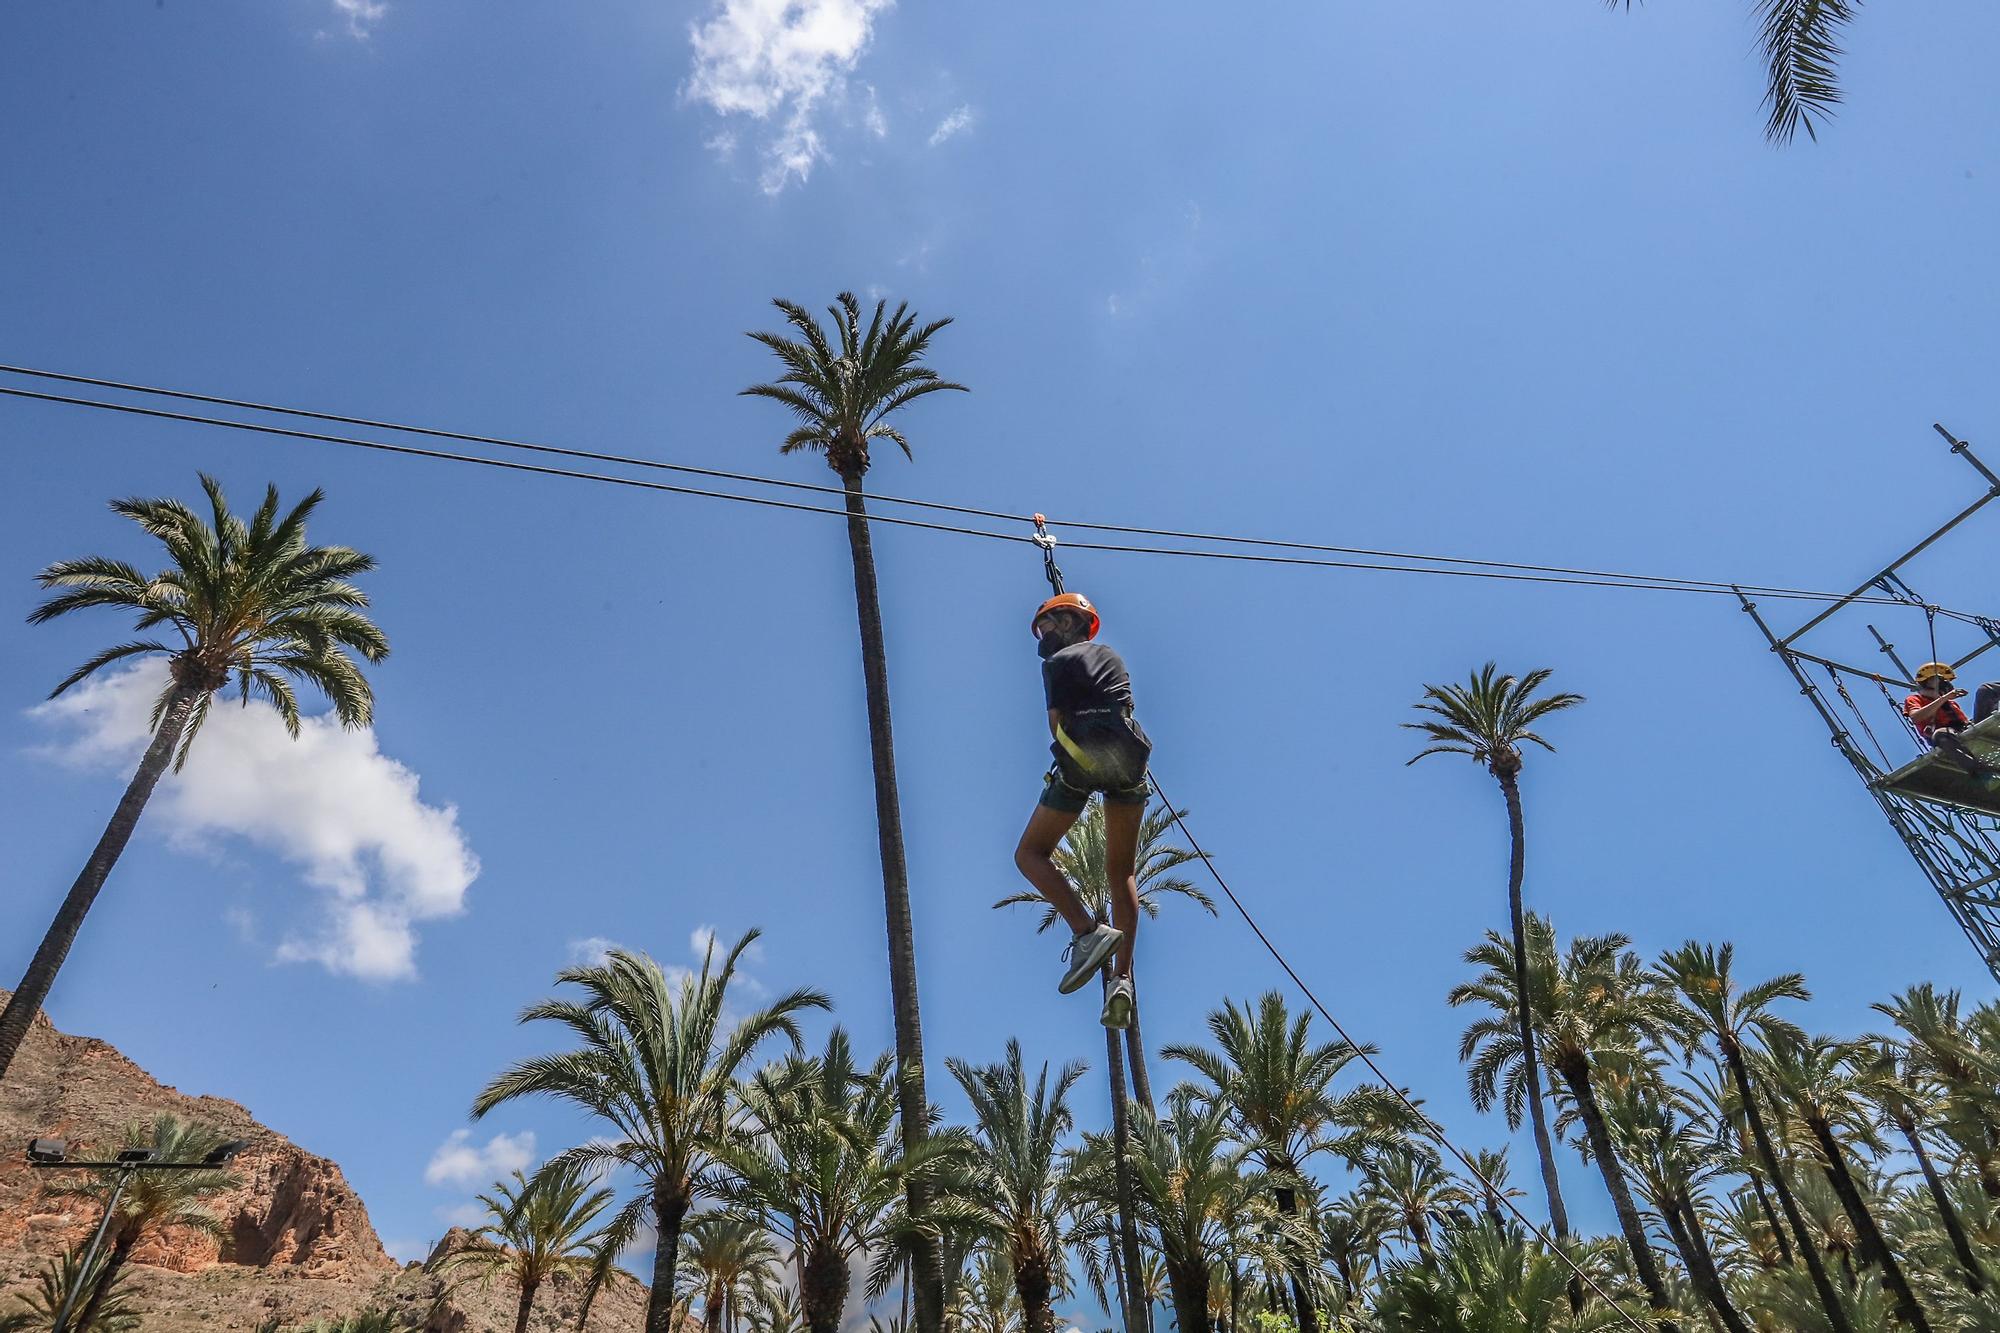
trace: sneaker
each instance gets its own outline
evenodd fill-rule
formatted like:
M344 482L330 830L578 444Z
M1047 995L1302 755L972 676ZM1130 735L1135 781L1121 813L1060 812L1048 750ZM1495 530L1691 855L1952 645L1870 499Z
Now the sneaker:
M1107 993L1101 1015L1102 1026L1113 1029L1125 1029L1131 1024L1134 999L1133 983L1129 977L1115 980Z
M1100 924L1087 933L1076 935L1064 955L1071 961L1058 987L1061 993L1068 994L1080 989L1098 970L1123 940L1123 932L1108 925Z

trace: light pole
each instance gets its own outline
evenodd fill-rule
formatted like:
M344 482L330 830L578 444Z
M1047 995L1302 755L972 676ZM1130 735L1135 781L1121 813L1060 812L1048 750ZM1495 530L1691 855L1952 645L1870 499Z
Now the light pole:
M38 1138L31 1141L26 1152L29 1167L36 1169L83 1169L116 1171L115 1183L76 1274L51 1325L51 1333L70 1333L67 1322L99 1253L119 1200L134 1173L142 1171L176 1171L215 1170L229 1163L248 1143L244 1140L232 1140L220 1145L197 1162L157 1162L151 1149L127 1149L119 1152L112 1161L71 1161L67 1156L67 1145L62 1139Z

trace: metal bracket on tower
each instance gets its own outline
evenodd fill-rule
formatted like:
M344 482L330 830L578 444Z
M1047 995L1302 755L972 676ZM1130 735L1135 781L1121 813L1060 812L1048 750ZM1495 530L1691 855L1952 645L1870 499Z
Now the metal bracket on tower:
M1738 590L1739 598L1828 730L1834 747L1845 757L1947 909L1995 976L2000 980L2000 819L1981 810L1911 795L1884 784L1885 773L1866 757L1827 696L1822 695L1807 673L1805 663L1826 665L1842 698L1865 727L1866 720L1840 683L1840 670L1883 683L1882 673L1849 667L1799 647L1798 642L1810 632L1852 609L1864 594L1874 591L1925 613L1932 636L1931 656L1938 659L1934 633L1938 608L1903 580L1901 569L2000 495L2000 478L1971 452L1969 445L1939 425L1934 428L1988 484L1989 490L1855 590L1785 636L1766 622L1754 604ZM2000 625L1978 616L1973 620L1987 641L1953 665L1961 666L2000 643ZM1890 643L1870 624L1877 646L1904 676L1910 674ZM1884 688L1885 707L1895 711L1896 702Z

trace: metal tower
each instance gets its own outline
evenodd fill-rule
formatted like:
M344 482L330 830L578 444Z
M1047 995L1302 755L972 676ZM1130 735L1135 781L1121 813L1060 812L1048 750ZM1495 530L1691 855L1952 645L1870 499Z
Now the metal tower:
M1786 635L1777 633L1742 588L1736 591L1743 605L1829 730L1833 746L1849 762L1951 914L1978 951L1996 980L2000 980L2000 795L1956 774L1940 777L1940 760L1895 761L1847 687L1848 677L1868 682L1894 708L1889 686L1913 687L1910 669L1874 625L1867 626L1889 669L1855 667L1800 648L1804 636L1860 609L1892 599L1924 610L1934 628L1940 609L1919 597L1901 577L1903 567L2000 496L2000 478L1941 424L1933 427L1984 480L1988 488L1972 503L1849 594ZM1952 664L1959 668L2000 644L2000 622L1972 617L1984 643ZM1898 708L1887 725L1889 745L1911 739ZM1880 760L1872 759L1845 718L1849 715Z

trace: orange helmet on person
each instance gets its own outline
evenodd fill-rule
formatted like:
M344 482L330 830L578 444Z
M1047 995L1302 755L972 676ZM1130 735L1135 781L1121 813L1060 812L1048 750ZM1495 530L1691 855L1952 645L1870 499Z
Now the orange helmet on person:
M1938 679L1949 684L1957 679L1955 669L1949 664L1941 662L1928 662L1918 667L1915 673L1915 681L1921 685L1932 679Z
M1048 599L1040 605L1031 621L1031 631L1038 640L1042 636L1038 625L1043 616L1056 611L1066 611L1074 613L1085 619L1087 623L1086 639L1095 639L1101 627L1100 615L1088 598L1079 593L1062 593Z

